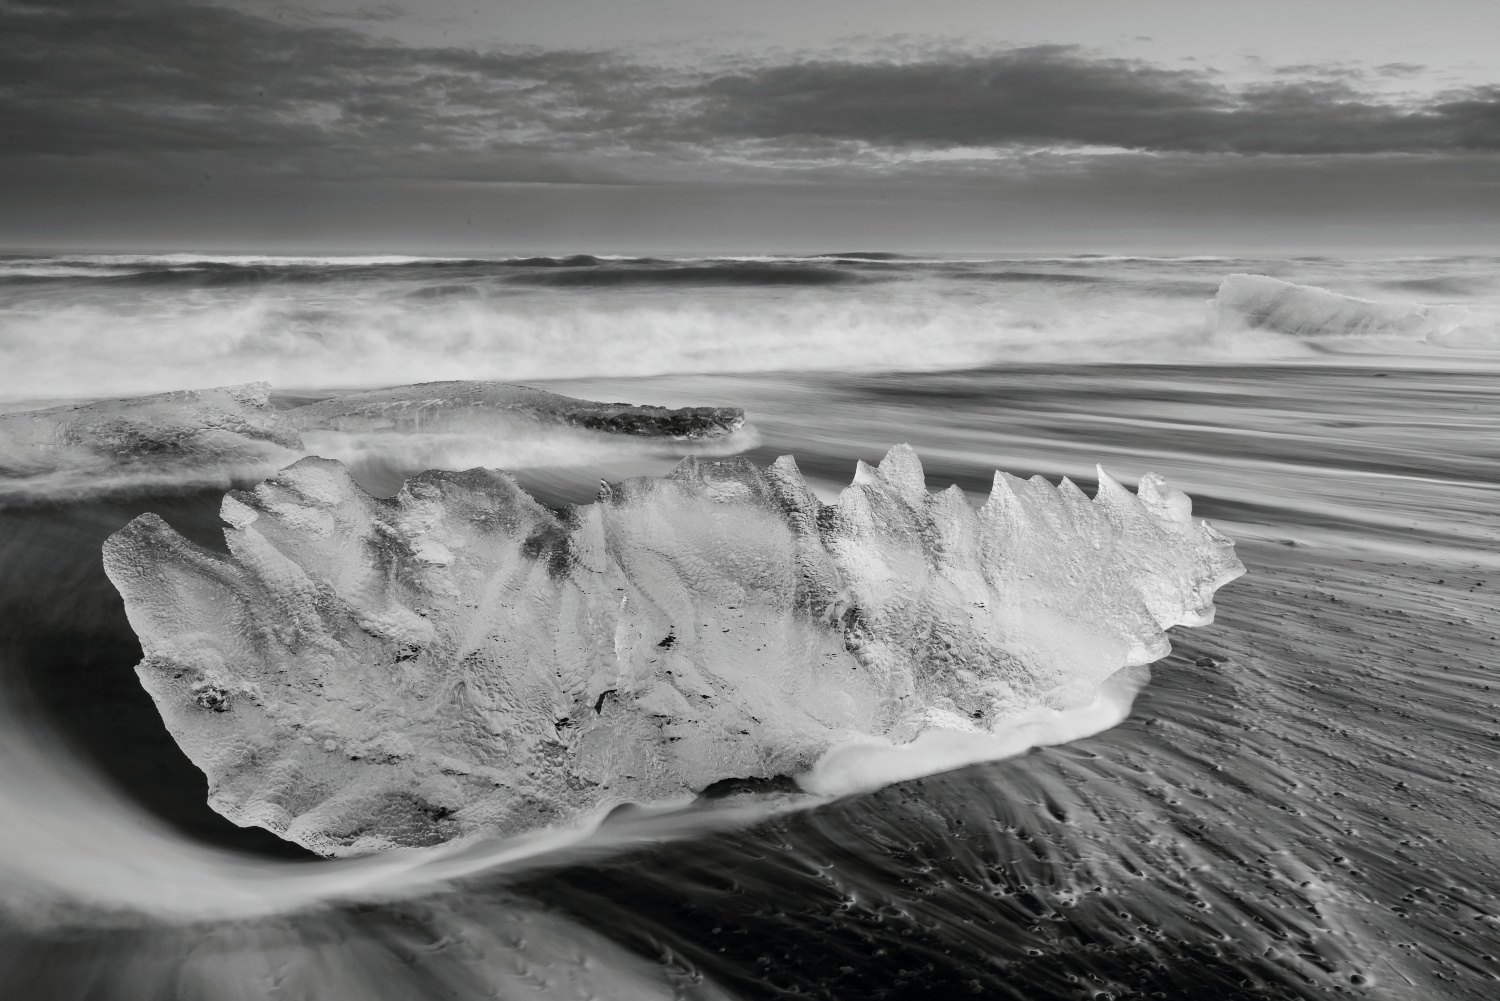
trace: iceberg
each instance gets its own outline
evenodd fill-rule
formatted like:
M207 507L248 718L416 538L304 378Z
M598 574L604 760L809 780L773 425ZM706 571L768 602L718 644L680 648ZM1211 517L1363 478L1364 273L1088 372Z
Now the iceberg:
M1407 339L1439 341L1466 322L1470 312L1462 306L1432 306L1400 301L1372 301L1339 294L1321 288L1298 285L1261 275L1235 274L1225 277L1213 302L1219 331L1265 329L1302 338L1398 337Z
M861 463L834 505L819 502L788 455L763 470L744 459L684 459L670 475L603 485L595 503L549 510L500 470L424 471L388 500L367 495L338 461L306 457L250 491L229 492L221 505L228 555L198 547L148 513L106 540L103 560L145 652L137 672L179 746L207 775L212 807L239 825L259 825L326 856L583 826L621 804L678 804L723 787L786 787L788 777L810 793L834 794L1017 751L1015 726L1089 710L1121 672L1167 654L1166 628L1212 622L1214 590L1244 572L1230 540L1191 516L1191 500L1149 473L1133 494L1101 470L1094 499L1073 484L996 474L989 500L976 510L957 487L931 495L915 451L898 445L874 468Z

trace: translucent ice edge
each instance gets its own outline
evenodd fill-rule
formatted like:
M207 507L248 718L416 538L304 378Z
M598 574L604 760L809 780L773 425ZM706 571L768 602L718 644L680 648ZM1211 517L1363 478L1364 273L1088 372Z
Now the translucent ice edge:
M876 468L858 463L853 483L829 506L816 499L789 456L762 470L742 459L682 462L670 476L605 485L596 503L549 511L497 470L420 474L390 501L372 498L333 460L305 458L255 489L224 498L228 558L189 543L154 515L143 515L107 541L104 560L146 654L137 671L180 747L208 775L211 806L238 824L256 824L329 856L579 827L619 803L674 804L727 780L800 781L807 791L833 796L1093 733L1124 717L1136 680L1121 671L1165 656L1167 627L1211 623L1213 591L1243 572L1229 540L1191 516L1191 500L1149 473L1133 495L1102 470L1093 500L1072 484L997 475L989 502L976 511L957 488L930 495L914 451L897 445Z
M1013 757L1034 748L1063 744L1089 737L1114 727L1128 717L1136 695L1149 679L1143 668L1124 668L1101 683L1092 702L1064 709L1036 707L1000 724L991 732L971 732L934 728L901 746L882 738L861 739L831 747L806 775L797 777L798 785L811 794L834 797L869 791L891 784L976 764Z

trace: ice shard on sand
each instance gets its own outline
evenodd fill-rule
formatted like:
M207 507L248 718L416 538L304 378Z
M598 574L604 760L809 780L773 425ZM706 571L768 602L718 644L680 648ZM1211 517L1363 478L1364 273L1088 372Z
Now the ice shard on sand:
M546 509L501 471L423 472L387 501L366 494L337 461L306 457L256 488L224 497L228 556L191 544L155 515L143 515L107 541L104 560L146 653L137 671L179 745L208 776L211 804L224 815L332 855L577 825L619 803L681 801L724 779L790 776L814 791L835 792L880 780L860 763L935 741L951 749L932 768L1001 754L1016 723L1066 715L1092 704L1112 674L1166 654L1165 628L1211 622L1214 590L1243 572L1230 541L1191 515L1189 498L1148 474L1134 495L1102 471L1093 500L1072 484L996 475L989 501L976 511L957 487L930 495L914 450L897 445L876 468L862 464L834 505L820 504L788 456L763 470L744 459L684 460L669 476L606 485L595 504Z

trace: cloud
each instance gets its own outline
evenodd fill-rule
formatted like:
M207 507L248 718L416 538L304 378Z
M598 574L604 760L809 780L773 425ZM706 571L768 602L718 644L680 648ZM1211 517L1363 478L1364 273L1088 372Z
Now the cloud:
M1231 90L1205 71L1164 69L1141 61L1094 56L1072 46L1038 46L985 55L956 54L916 61L866 63L813 61L752 69L710 80L701 122L705 132L766 138L799 135L898 145L1078 144L1169 152L1315 154L1500 150L1500 88L1480 88L1411 106L1361 93L1342 68L1294 67L1303 78Z
M320 179L386 177L464 181L669 181L775 175L820 181L834 175L945 171L991 173L1082 164L1125 151L1149 155L1452 155L1500 151L1500 86L1400 100L1361 89L1362 75L1343 64L1282 67L1257 86L1228 87L1211 70L1170 68L1054 45L989 52L918 51L903 58L791 59L725 68L666 68L606 53L532 50L500 52L399 45L341 27L284 21L185 0L0 0L0 158L91 157L149 165L204 156L231 160L239 170ZM1385 78L1409 68L1391 63L1369 72Z
M12 155L57 155L231 153L268 169L304 172L475 172L477 159L516 156L533 165L540 154L592 153L608 142L620 102L638 85L643 71L596 53L552 52L483 53L457 48L412 48L378 42L346 29L287 24L215 6L145 0L0 3L0 151Z

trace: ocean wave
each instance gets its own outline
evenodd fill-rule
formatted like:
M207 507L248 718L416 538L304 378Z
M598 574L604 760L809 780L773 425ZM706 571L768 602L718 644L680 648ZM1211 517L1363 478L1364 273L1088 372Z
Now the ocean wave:
M0 282L12 282L43 281L63 279L116 277L139 273L143 269L123 266L83 265L43 261L39 262L0 262Z
M849 271L778 263L735 263L690 266L606 267L519 275L509 279L512 283L560 287L677 286L819 286L855 284L868 279Z
M504 258L495 260L494 264L504 267L534 267L557 268L594 267L607 263L604 259L591 255L575 255L561 258L547 257Z
M1018 271L1003 271L987 272L960 272L953 274L953 278L1003 282L1033 282L1067 284L1096 284L1109 280L1096 276L1090 276L1065 273L1053 273Z
M1029 257L1025 259L1036 262L1098 264L1125 263L1171 264L1206 264L1221 265L1234 262L1243 258L1213 255L1141 255L1119 254L1080 254L1068 255Z
M684 262L647 258L603 258L587 254L567 257L429 258L169 258L120 261L0 263L0 282L97 284L103 287L136 287L233 288L241 286L385 280L406 281L459 274L541 286L713 285L827 285L862 281L858 267L871 259L849 259L845 268L821 267L780 259Z
M421 301L437 301L458 298L473 298L482 297L484 293L478 286L471 284L446 284L442 285L424 286L405 293L405 298Z
M177 286L211 288L232 288L245 285L370 280L419 280L426 275L440 277L462 272L477 277L497 277L515 269L596 267L608 262L588 254L571 257L477 258L362 257L340 258L296 257L203 257L176 255L164 257L117 257L20 261L0 261L0 283L48 283L126 287Z
M1201 302L1150 295L1104 303L1075 301L1047 286L1005 285L1006 297L989 295L987 283L969 283L967 292L885 283L830 288L782 286L700 288L699 292L645 287L628 302L607 288L497 295L482 286L478 294L411 300L409 285L385 286L370 293L314 285L197 290L197 294L77 295L43 303L21 303L0 314L0 398L103 396L257 380L285 389L375 386L454 379L526 380L694 372L957 369L1012 362L1182 361L1297 356L1309 353L1295 339L1264 332L1227 339L1215 335Z
M1220 330L1270 330L1300 338L1400 338L1408 340L1437 342L1466 324L1470 317L1468 309L1456 306L1431 306L1410 302L1381 302L1343 295L1321 288L1299 285L1262 275L1232 274L1223 280L1214 303Z
M910 259L905 255L888 252L856 252L829 253L812 255L813 259L825 259L878 262L901 261Z
M1454 296L1465 297L1492 290L1496 287L1496 278L1491 275L1480 276L1472 275L1449 275L1442 276L1388 280L1379 283L1381 287L1399 291L1423 295Z
M1466 299L1472 318L1454 331L1421 339L1355 331L1338 337L1306 327L1293 334L1269 323L1217 323L1202 303L1224 276L1217 259L1157 261L1104 257L873 261L802 258L651 258L593 256L351 260L336 265L323 258L209 260L162 258L137 274L38 278L0 288L0 399L105 396L259 380L285 389L377 386L470 377L505 381L698 372L960 369L1002 364L1127 362L1208 363L1303 360L1335 352L1404 355L1399 364L1442 364L1444 351L1488 351L1500 337L1500 300L1481 291ZM1335 287L1370 288L1381 279L1416 280L1423 270L1411 262L1385 262L1354 284L1344 263L1311 264ZM1294 262L1257 262L1277 275L1297 272ZM100 268L124 268L132 258L100 258ZM1446 259L1432 264L1439 277L1456 271Z
M1216 280L1204 279L1197 280L1189 279L1163 279L1150 278L1139 280L1135 287L1146 294L1175 298L1211 299L1217 292L1220 283Z

